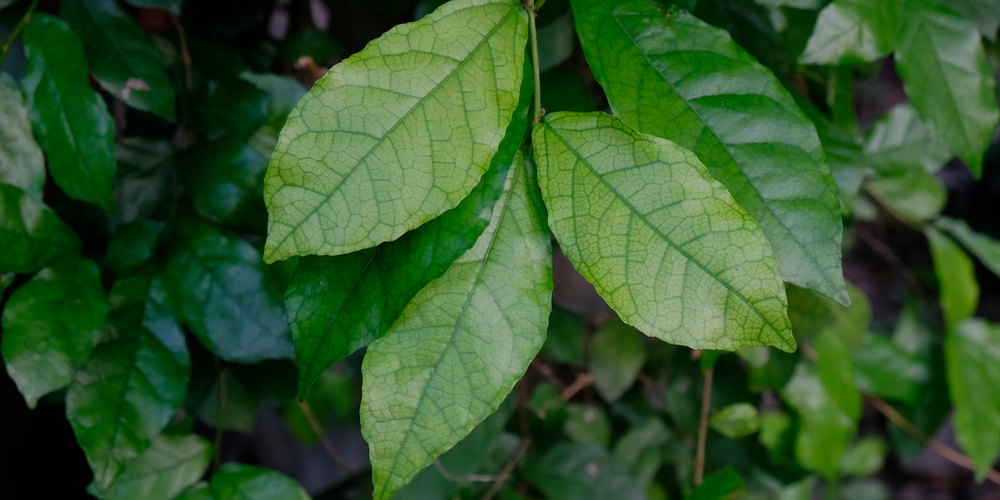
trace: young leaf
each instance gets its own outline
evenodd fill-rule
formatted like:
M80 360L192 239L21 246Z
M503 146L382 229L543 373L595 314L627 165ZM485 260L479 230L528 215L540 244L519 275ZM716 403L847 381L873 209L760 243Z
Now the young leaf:
M760 427L760 418L756 407L748 403L743 402L729 405L723 408L711 416L710 423L712 429L721 434L732 439L738 439L754 433L758 431Z
M42 270L24 285L13 292L3 311L2 352L7 371L24 397L29 408L34 408L39 397L70 384L75 369L86 361L105 327L109 304L103 294L98 267L89 260L73 259Z
M376 500L385 500L496 409L542 346L551 306L551 254L549 237L543 230L544 216L527 197L537 195L529 190L525 165L519 152L507 178L504 192L493 209L491 222L474 246L453 264L447 272L418 293L389 333L369 346L362 369L364 379L361 412L362 431L369 444Z
M729 467L705 477L704 482L694 490L687 500L727 500L741 497L745 492L745 487L742 479L736 471L730 467Z
M938 134L927 124L920 119L915 108L908 102L894 107L876 121L867 134L864 147L864 161L882 175L899 175L923 171L928 174L935 174L952 156L948 147L938 138Z
M130 463L110 487L104 491L97 490L93 483L87 492L103 500L129 500L133 499L156 500L171 500L186 488L199 480L204 474L210 462L212 453L209 442L197 435L177 436L160 435L142 455Z
M1000 118L995 92L995 79L974 24L953 11L930 0L906 0L904 30L896 49L895 61L897 69L904 82L904 90L923 119L930 123L957 156L964 159L977 179L982 173L982 158Z
M281 134L265 180L265 199L270 215L264 258L269 263L296 255L338 255L363 249L394 239L456 206L476 185L495 154L518 101L527 31L527 13L517 0L455 0L418 21L393 28L359 52L338 65L316 83L291 114Z
M553 500L602 500L612 498L622 500L639 500L646 497L635 481L601 446L592 443L580 444L560 443L546 451L543 455L529 457L520 470L529 481L545 494L546 498Z
M711 27L674 6L665 14L652 0L572 0L580 41L596 78L604 88L616 115L640 132L667 139L695 153L708 170L759 223L773 249L784 280L811 289L849 305L841 267L841 219L836 188L814 128L773 74L735 44L725 31Z
M522 81L520 101L497 153L476 188L457 206L433 220L393 241L382 243L378 247L340 256L309 256L301 259L285 295L285 303L289 316L299 369L298 398L304 398L309 388L320 374L341 359L386 334L412 298L426 285L440 276L473 245L489 224L492 211L503 190L507 175L527 128L527 114L534 86L530 68Z
M946 327L949 329L974 313L978 304L980 291L975 275L975 270L973 262L963 250L952 239L929 226L923 229L929 242L936 274L940 284L940 291L939 296Z
M88 361L77 371L66 397L66 413L80 446L84 451L94 473L94 485L99 490L107 489L131 461L141 455L151 444L183 401L190 370L190 359L183 333L175 320L162 282L149 272L116 283L110 294L109 326L102 341L94 349Z
M32 134L31 124L22 94L15 81L3 72L0 76L0 183L12 185L22 189L35 199L41 200L45 179L45 165L43 155Z
M976 481L982 483L1000 451L1000 326L978 319L970 319L961 322L949 330L945 338L944 347L947 369L947 380L951 399L955 407L954 427L957 440L974 464Z
M753 218L735 202L723 186L713 180L694 154L664 139L637 133L617 118L601 113L581 114L564 112L547 115L545 123L534 127L533 136L540 188L549 211L549 224L562 249L578 271L592 283L623 320L649 335L697 349L735 350L743 345L773 345L789 352L796 348L786 311L787 303L780 275L766 238Z
M947 232L961 243L966 249L980 260L984 266L1000 277L1000 242L987 235L973 231L965 221L941 216L935 222L936 227Z
M0 272L31 273L43 268L61 256L78 252L80 245L80 241L75 232L62 222L55 213L41 202L33 198L20 188L5 184L0 184L0 241L4 242L0 247Z
M154 113L172 122L175 120L174 91L173 83L164 71L161 52L128 13L114 0L68 0L61 3L60 15L80 38L94 77L103 88L118 99L137 109Z
M174 500L310 500L309 496L301 486L294 480L278 472L272 470L236 463L227 463L212 475L211 483L198 485L190 489Z
M245 241L224 236L214 229L197 223L182 222L171 239L175 244L166 264L167 285L178 304L185 323L207 348L225 360L249 365L267 359L292 358L293 349L284 311L281 302L281 290L266 270L258 251Z
M613 402L622 396L633 384L647 358L647 352L639 332L618 318L610 318L592 339L590 348L591 366L595 381L595 386L600 395L608 402Z
M898 0L835 0L820 11L813 33L804 52L799 59L799 64L848 64L874 61L890 53L899 36L902 25L903 4Z
M115 206L111 189L115 173L114 122L100 96L89 87L87 61L78 38L63 20L38 12L32 16L24 31L24 44L28 65L22 83L28 98L28 107L35 134L47 157L49 169L54 181L72 198L96 204L108 212L114 212Z

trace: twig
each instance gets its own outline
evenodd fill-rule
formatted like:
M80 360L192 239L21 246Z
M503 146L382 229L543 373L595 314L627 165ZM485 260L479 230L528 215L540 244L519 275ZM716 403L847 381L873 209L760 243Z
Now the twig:
M448 471L440 462L440 460L435 460L434 465L441 474L443 476L450 481L462 483L469 482L491 482L495 480L497 476L477 474L461 475L456 475Z
M33 0L26 12L4 43L0 53L0 66L2 66L9 49L13 44L19 34L30 19L40 0Z
M225 368L220 365L219 370L219 381L218 402L216 418L216 430L214 444L214 465L217 470L221 463L221 445L224 425L225 409L227 403L226 398Z
M174 14L170 14L171 19L177 32L181 49L181 57L184 64L185 72L185 82L186 88L189 92L193 89L192 62L186 39L185 32L178 16Z
M950 461L969 470L975 470L973 462L966 456L928 435L907 420L893 408L880 398L868 395L867 398L878 411L903 430ZM987 478L995 483L1000 485L1000 471L990 468L987 473Z
M314 83L326 74L327 70L317 65L312 57L307 55L303 55L294 64L294 66L302 75L308 79L308 88L311 88Z
M541 107L541 96L540 67L537 36L535 4L535 0L525 0L523 6L528 11L529 21L529 29L533 68L535 89L534 96L534 108L533 124L539 124L544 111Z
M513 471L516 466L531 445L531 438L523 438L518 449L504 467L497 475L493 484L480 500L491 500L502 487L504 483Z
M532 361L531 366L544 376L548 382L561 392L566 389L566 385L557 377L552 369L545 363L536 359Z
M323 447L334 462L340 468L353 480L357 481L357 476L346 460L336 449L328 439L321 426L318 420L315 416L308 402L300 400L299 405L303 413Z
M896 254L886 245L872 234L864 226L856 225L856 234L873 250L885 259L904 279L913 291L920 291L920 286L908 268Z
M572 384L564 389L561 396L563 401L568 401L581 390L592 385L595 381L594 376L588 372L580 373Z
M705 452L711 399L714 368L709 368L704 373L704 382L701 411L696 454L694 485L699 487L703 480L705 461Z

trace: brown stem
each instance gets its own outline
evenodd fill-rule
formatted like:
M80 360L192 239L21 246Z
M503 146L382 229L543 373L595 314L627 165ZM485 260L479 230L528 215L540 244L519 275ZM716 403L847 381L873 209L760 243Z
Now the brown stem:
M594 376L588 372L580 373L572 384L563 390L561 396L563 401L568 401L581 390L592 385L595 381Z
M902 276L913 292L920 292L920 285L914 277L912 272L908 268L902 261L887 245L877 238L862 225L855 226L857 235L861 239L871 248L888 262Z
M555 374L551 367L541 361L536 359L530 365L545 377L548 382L561 392L565 390L566 386Z
M179 41L181 48L181 56L185 71L185 84L188 91L193 90L192 62L186 39L185 32L178 16L172 13L170 16L178 35Z
M531 445L531 438L526 438L522 440L518 449L504 467L497 475L492 485L483 496L481 500L491 500L496 494L502 488L503 484L513 471L516 466Z
M694 482L695 486L700 486L703 480L705 461L705 452L711 399L714 368L709 368L704 373L704 383L701 412L699 426L695 465L695 473Z
M339 468L340 468L353 480L357 481L357 476L344 457L340 454L329 440L323 430L318 420L315 416L308 402L300 400L299 405L310 426L311 426L318 439L327 453Z
M25 14L15 27L5 42L0 50L0 66L2 66L9 49L13 44L19 34L30 19L40 0L33 0Z

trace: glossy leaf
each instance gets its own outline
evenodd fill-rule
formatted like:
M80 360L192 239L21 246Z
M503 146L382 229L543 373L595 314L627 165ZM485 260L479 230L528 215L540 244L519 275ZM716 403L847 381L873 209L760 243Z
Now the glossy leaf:
M982 158L1000 118L995 91L995 78L988 64L979 34L973 22L931 0L906 0L904 29L896 49L895 61L897 70L903 79L905 91L922 118L931 124L956 155L964 159L977 179L982 173Z
M855 382L860 391L873 394L884 398L913 403L919 398L922 384L930 378L930 372L925 363L916 356L908 353L886 336L874 334L868 334L860 348L852 353Z
M760 427L760 421L757 409L752 405L748 403L734 403L723 408L712 415L709 422L712 429L725 436L733 439L737 439L754 433L758 431Z
M16 384L29 408L34 408L39 398L50 392L66 386L72 381L74 370L86 361L105 328L108 310L108 302L104 295L97 266L92 261L73 259L44 269L12 293L3 311L2 322L3 329L2 350L7 372Z
M34 198L41 200L45 179L45 165L42 151L35 141L22 94L15 81L3 72L0 76L0 183L12 185L20 188Z
M267 157L245 143L232 139L222 139L217 141L203 142L185 151L178 162L178 171L181 180L191 197L195 209L201 214L210 219L226 225L262 232L266 225L266 214L262 200L264 174L267 168Z
M707 25L674 6L666 15L650 0L572 0L577 29L593 73L604 88L615 114L638 131L667 139L695 153L708 170L760 224L775 253L783 280L816 290L849 306L842 274L840 241L842 229L837 190L814 129L776 78L731 40L727 33Z
M961 14L966 18L974 22L982 35L992 41L996 41L997 37L998 28L1000 28L1000 4L990 0L938 0L939 3L952 9Z
M104 259L104 266L120 275L126 274L142 265L151 257L156 249L160 235L164 227L164 223L151 220L142 220L120 226L108 244L108 249Z
M40 12L32 16L24 31L24 43L28 66L22 82L35 135L46 155L50 172L56 184L72 198L96 204L108 212L116 210L111 187L115 175L114 122L103 101L89 86L87 61L79 39L64 21Z
M210 462L212 452L208 441L196 435L178 436L160 435L141 456L131 462L109 488L102 492L92 486L87 491L103 500L128 500L140 498L146 500L171 500L186 488L199 480L204 474Z
M800 64L848 64L874 61L888 54L892 51L902 28L903 3L898 0L835 0L820 11L813 33L804 52L799 59Z
M174 500L310 500L309 494L294 480L276 471L237 463L227 463L220 468L212 475L210 483L197 485L179 496Z
M147 449L183 401L190 370L190 359L182 330L174 317L165 288L159 279L148 273L116 282L110 293L109 326L102 340L94 349L88 361L76 373L66 397L67 417L94 473L94 485L99 490L107 489L129 464Z
M1000 241L985 234L973 231L965 221L941 216L935 222L935 226L940 229L946 231L959 242L988 269L1000 277Z
M736 471L730 467L709 475L704 478L704 482L695 489L686 500L728 500L741 497L745 492L745 488L742 479Z
M591 370L594 376L594 384L600 395L608 402L612 402L620 398L633 384L648 356L640 333L617 318L610 318L591 340L590 349Z
M980 290L975 275L975 270L973 262L963 250L951 238L928 226L924 230L929 242L935 270L940 286L939 298L947 329L949 329L974 313L978 305Z
M382 243L378 247L340 256L311 256L302 258L285 295L285 304L289 315L299 368L299 399L304 398L309 387L322 372L347 355L381 337L389 330L413 297L426 285L444 274L456 259L473 246L490 222L492 210L503 191L508 174L527 127L527 113L534 81L529 73L523 80L520 101L491 166L474 189L458 206L394 241Z
M77 253L80 247L80 241L76 234L49 208L19 188L5 184L0 184L0 238L4 243L0 248L0 272L32 273L44 267L64 255Z
M546 451L543 455L530 457L523 463L521 471L530 482L545 494L546 498L553 500L600 500L613 498L623 500L640 500L645 498L642 491L621 465L602 448L594 444L576 444L560 443Z
M870 437L861 439L849 446L841 459L839 470L842 475L865 477L876 473L883 468L887 449L885 441L880 438Z
M954 326L945 337L944 349L947 368L947 378L950 397L955 407L954 426L957 441L974 464L976 481L981 483L1000 453L1000 326L978 319L969 319Z
M539 184L549 212L549 225L568 258L625 321L651 336L697 349L733 350L743 345L773 345L790 352L794 348L783 285L768 243L756 222L709 173L693 154L664 139L637 133L616 118L602 113L582 114L564 112L547 115L545 123L533 128L533 145L539 164Z
M864 147L864 162L883 175L898 175L922 171L931 174L937 173L952 156L948 146L944 144L933 129L921 120L915 108L908 102L894 107L876 121L867 134Z
M93 76L104 89L130 106L140 110L154 113L173 122L175 118L173 83L164 71L161 52L130 15L114 0L68 0L61 3L60 15L80 38Z
M934 217L943 209L947 200L947 191L941 182L935 176L921 171L906 175L889 177L878 177L870 180L868 185L874 197L907 220L915 222L920 222Z
M456 0L416 22L397 26L333 69L313 86L289 117L271 161L265 181L265 199L270 215L264 258L269 263L296 255L336 255L364 249L396 238L457 205L472 190L491 162L518 102L527 32L527 13L517 0Z
M477 241L447 272L416 295L389 333L369 346L362 369L364 376L361 416L363 433L370 446L376 500L385 500L417 473L471 431L473 427L493 412L524 372L543 343L551 305L551 255L549 236L543 231L544 215L538 211L539 204L527 198L538 195L529 189L525 165L518 152L502 195L493 210L490 224Z
M170 239L174 245L167 262L166 272L169 289L177 302L185 323L207 348L225 360L247 364L267 359L292 358L293 348L281 300L281 289L267 273L258 251L245 241L224 236L212 228L185 222Z

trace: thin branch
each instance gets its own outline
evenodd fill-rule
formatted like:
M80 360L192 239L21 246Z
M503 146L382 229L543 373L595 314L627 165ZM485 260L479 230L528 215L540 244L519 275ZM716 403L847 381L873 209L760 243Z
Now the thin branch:
M307 88L311 88L314 83L325 75L328 70L329 69L318 66L312 57L307 55L303 55L294 64L294 66L307 81Z
M502 487L504 483L508 478L532 443L530 438L526 438L522 440L518 449L504 467L497 475L493 484L490 488L484 495L481 500L491 500Z
M170 14L171 19L177 32L181 49L181 56L185 71L185 81L186 89L190 92L193 88L192 63L184 29L178 16L174 14Z
M696 456L694 484L700 486L703 480L705 461L705 451L712 390L714 368L709 368L704 373L704 382L701 412L699 426Z
M214 452L214 465L217 470L221 463L221 447L224 424L225 410L227 403L226 397L225 368L220 365L219 370L219 381L218 402L216 418L216 429L215 438L213 446Z
M357 480L357 476L346 460L336 449L327 437L315 415L307 401L299 401L298 403L305 417L325 450L337 466L343 470L352 480Z
M566 386L555 374L551 367L545 363L537 359L532 361L530 366L534 368L545 377L548 382L561 392L565 390Z
M532 52L532 58L534 77L535 90L534 95L534 108L533 124L539 124L544 111L541 107L540 65L537 39L536 14L534 6L535 4L534 0L524 0L523 6L528 12L530 41Z
M856 234L873 250L885 259L904 279L909 287L916 292L920 292L920 284L913 276L913 274L897 255L884 243L868 231L868 229L861 225L855 225Z
M462 483L471 482L493 482L496 478L496 476L490 475L474 474L464 475L456 475L448 471L440 462L440 460L435 460L434 465L441 474L443 476L450 481Z
M33 0L25 14L15 27L3 45L0 54L0 66L2 66L10 47L12 46L17 37L23 29L26 24L30 21L32 15L40 0Z
M585 372L579 374L572 384L563 390L561 396L563 401L568 401L581 390L592 385L595 381L594 377L590 372Z

